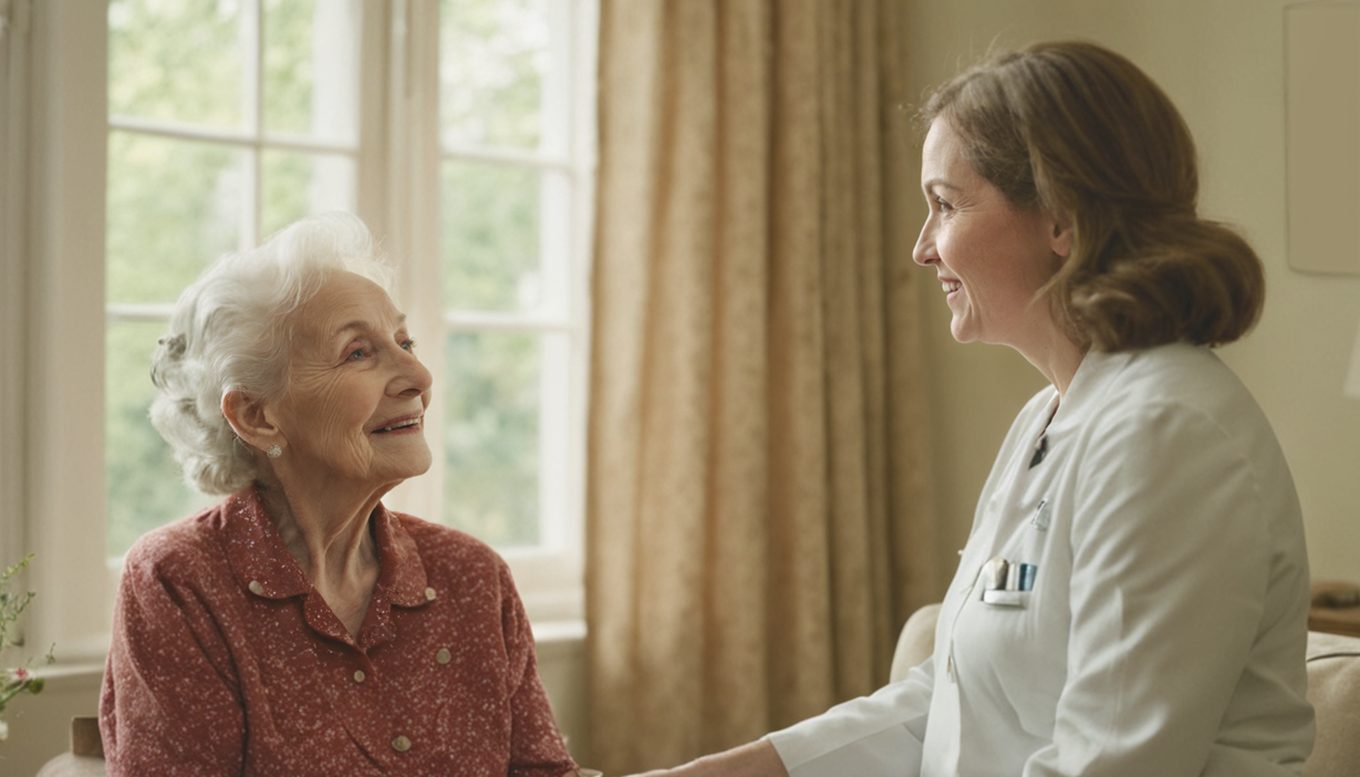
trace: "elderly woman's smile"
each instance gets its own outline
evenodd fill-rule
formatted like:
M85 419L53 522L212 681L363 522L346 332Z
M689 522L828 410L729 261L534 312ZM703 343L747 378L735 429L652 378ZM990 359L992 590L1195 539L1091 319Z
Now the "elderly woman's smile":
M314 297L295 311L291 319L297 335L289 365L287 387L276 403L266 403L266 412L284 440L286 455L275 462L276 469L288 468L291 474L377 486L423 474L431 465L431 456L423 431L423 417L430 400L431 375L416 357L405 319L380 286L354 273L336 273Z

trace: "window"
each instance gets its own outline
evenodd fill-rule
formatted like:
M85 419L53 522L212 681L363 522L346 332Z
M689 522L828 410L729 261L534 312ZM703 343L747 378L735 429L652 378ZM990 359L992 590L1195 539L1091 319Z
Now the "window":
M531 610L581 613L579 585L564 599L563 579L580 580L587 333L587 264L593 181L594 8L556 0L442 0L439 28L439 153L443 352L441 501L444 519L500 547L514 565Z
M146 370L177 296L216 256L250 246L301 215L331 209L354 211L359 148L356 2L154 2L150 0L111 0L108 6L108 133L105 263L106 356L105 405L106 544L109 557L119 559L141 533L219 500L193 491L182 482L167 446L146 420L154 390Z
M34 4L31 89L29 198L5 197L5 216L30 227L19 250L37 257L20 283L31 290L26 328L45 336L23 347L24 447L6 445L6 456L31 462L22 478L28 517L21 532L0 532L0 552L17 545L39 551L35 584L61 616L35 626L42 639L58 639L68 655L97 655L101 635L76 624L105 619L121 556L139 534L212 501L181 485L167 448L147 422L149 356L182 287L221 252L248 247L300 215L335 208L357 211L401 269L399 295L438 384L427 435L437 455L431 472L402 486L386 500L395 508L464 528L496 545L510 561L532 617L539 621L579 617L590 206L593 198L594 0L441 0L437 3L372 0L111 0L106 10L78 0ZM103 582L87 574L98 565L109 568ZM6 150L7 163L26 156Z

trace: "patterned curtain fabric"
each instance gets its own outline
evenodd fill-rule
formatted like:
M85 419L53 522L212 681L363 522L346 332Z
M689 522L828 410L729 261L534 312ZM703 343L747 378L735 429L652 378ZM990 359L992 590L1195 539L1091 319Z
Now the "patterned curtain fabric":
M897 631L914 608L939 596L934 510L922 388L923 348L915 287L932 279L909 258L922 209L910 158L918 154L899 46L905 12L891 0L602 0L600 48L600 152L588 481L587 604L593 766L613 775L673 764L748 741L885 682Z

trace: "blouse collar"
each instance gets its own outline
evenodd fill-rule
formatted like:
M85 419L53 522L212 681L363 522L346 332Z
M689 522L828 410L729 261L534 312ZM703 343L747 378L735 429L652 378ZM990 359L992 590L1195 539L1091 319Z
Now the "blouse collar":
M225 505L224 542L228 563L242 588L254 596L278 600L301 596L308 597L304 606L310 626L324 635L347 642L354 643L324 602L289 551L265 508L257 488L252 486L229 497ZM432 598L427 587L427 576L416 543L401 523L400 516L379 503L370 517L379 559L379 577L356 645L364 649L395 637L390 607L416 608L426 605Z

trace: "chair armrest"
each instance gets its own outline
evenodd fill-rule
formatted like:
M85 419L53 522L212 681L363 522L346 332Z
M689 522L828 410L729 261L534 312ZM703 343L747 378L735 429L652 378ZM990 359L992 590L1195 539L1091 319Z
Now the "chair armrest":
M892 662L889 677L891 683L903 680L910 669L924 662L933 653L935 631L941 604L936 603L922 606L908 619L899 636Z

